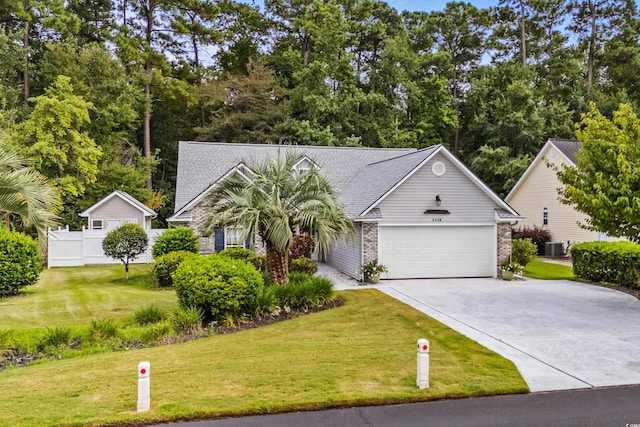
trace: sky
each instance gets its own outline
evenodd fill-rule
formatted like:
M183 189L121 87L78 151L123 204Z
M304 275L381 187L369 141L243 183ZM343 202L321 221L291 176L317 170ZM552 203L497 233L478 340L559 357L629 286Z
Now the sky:
M407 10L412 11L440 11L444 10L447 3L452 0L386 0L387 3L399 11ZM498 4L498 0L465 0L480 9L489 8Z
M387 4L394 8L400 12L404 10L415 11L441 11L445 9L445 5L452 0L385 0ZM497 6L499 0L465 0L480 9L488 8L492 6ZM254 3L263 8L263 0L239 0L245 3Z

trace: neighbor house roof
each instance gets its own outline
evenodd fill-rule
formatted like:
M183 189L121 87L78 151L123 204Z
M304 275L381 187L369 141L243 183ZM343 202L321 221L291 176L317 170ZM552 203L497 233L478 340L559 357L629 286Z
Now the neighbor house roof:
M341 190L368 164L417 151L413 149L402 148L394 149L314 146L276 145L234 143L180 141L179 146L177 182L176 181L175 217L197 204L208 190L226 173L241 163L249 165L263 162L266 158L293 152L309 158L319 167L333 186Z
M562 152L563 155L574 165L577 163L575 155L578 150L583 146L580 142L576 140L558 139L549 139L548 142L551 143Z
M533 169L538 162L542 161L545 152L547 152L547 147L551 146L556 148L562 155L566 159L568 164L572 166L576 166L576 158L575 156L577 152L582 146L580 142L576 140L558 139L549 139L541 149L511 190L504 199L509 200L526 180Z
M79 216L84 217L88 217L91 212L97 208L103 205L115 197L119 197L125 201L141 211L148 216L156 217L157 213L127 193L123 191L115 190L110 194L99 201L84 211L79 214Z

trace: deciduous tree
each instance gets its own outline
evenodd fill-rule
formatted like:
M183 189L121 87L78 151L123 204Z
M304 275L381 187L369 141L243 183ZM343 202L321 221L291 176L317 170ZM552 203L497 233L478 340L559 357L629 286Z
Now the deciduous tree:
M557 171L559 180L565 185L559 191L561 202L570 205L587 216L586 221L580 225L587 229L604 232L611 236L625 237L634 242L640 242L640 120L629 105L621 105L611 119L604 117L592 103L591 108L584 116L576 133L583 146L576 154L576 167L566 166Z

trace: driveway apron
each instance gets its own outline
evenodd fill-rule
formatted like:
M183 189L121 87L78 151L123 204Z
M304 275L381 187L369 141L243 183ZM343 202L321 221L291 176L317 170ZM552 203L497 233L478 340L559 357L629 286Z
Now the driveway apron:
M380 286L380 290L419 310L514 362L532 392L634 384L640 384L640 301L630 295L601 287L567 281L541 281L532 279L511 282L494 279L448 279L444 280L423 280L389 281Z
M602 287L568 281L544 281L532 279L513 281L481 279L468 279L387 280L374 287L411 306L514 362L532 392L636 384L640 384L640 301L630 295ZM356 282L338 274L325 272L337 284L336 289L354 289Z

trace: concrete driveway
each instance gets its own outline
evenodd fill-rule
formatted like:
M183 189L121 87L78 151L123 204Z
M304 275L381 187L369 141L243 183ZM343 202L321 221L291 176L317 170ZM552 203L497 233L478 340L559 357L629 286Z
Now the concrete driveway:
M543 281L531 279L508 282L496 279L432 279L428 280L384 280L374 287L434 318L514 362L532 392L636 384L640 384L640 301L630 295L601 287L568 281ZM335 273L323 272L334 280L337 289L355 289L357 282Z

